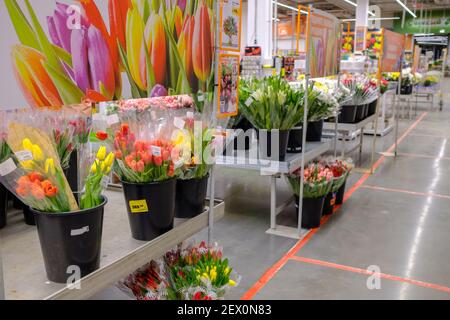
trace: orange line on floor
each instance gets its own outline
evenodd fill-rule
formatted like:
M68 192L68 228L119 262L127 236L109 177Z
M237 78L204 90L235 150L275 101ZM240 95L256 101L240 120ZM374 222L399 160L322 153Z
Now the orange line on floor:
M412 157L421 158L425 158L435 160L450 160L450 157L442 157L426 155L421 154L407 153L399 153L400 156Z
M375 190L391 192L403 193L418 196L429 197L433 197L445 199L450 199L450 195L444 195L431 192L425 193L427 192L419 192L402 189L391 188L387 188L378 186L364 185L362 188Z
M292 248L277 262L263 274L261 278L241 297L241 300L250 300L267 284L286 263L291 258L307 244L312 237L319 229L313 229L308 232L306 236L301 240ZM359 181L351 188L346 193L344 197L344 203L350 198L357 189L361 187L364 183L371 175L369 172L361 177ZM428 113L424 112L408 129L397 141L398 144L402 142L423 119ZM379 160L373 165L373 172L381 165L385 158L384 156L381 156ZM324 216L321 221L321 225L327 222L331 216ZM386 151L389 152L395 151L395 143ZM341 207L339 206L335 208L335 212Z
M362 274L370 276L375 274L375 272L353 267L338 264L319 260L302 257L294 256L290 259L292 260L304 263L316 265L334 269L336 269L356 273ZM386 279L399 282L407 283L418 286L450 293L450 288L445 286L440 285L421 281L411 279L383 273L379 273L380 278Z
M436 138L445 139L450 139L450 137L446 136L437 135L429 134L413 133L415 134L411 134L411 136L424 137Z

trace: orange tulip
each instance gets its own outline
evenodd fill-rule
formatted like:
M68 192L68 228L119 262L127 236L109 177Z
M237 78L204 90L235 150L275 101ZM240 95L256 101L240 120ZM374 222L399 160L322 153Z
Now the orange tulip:
M178 43L178 50L180 54L188 79L191 83L191 84L195 82L192 57L193 38L193 34L195 23L194 17L187 15L185 19Z
M144 50L147 49L153 69L156 83L163 85L165 84L166 76L166 48L166 37L162 17L158 14L152 14L147 23L145 30L145 43ZM141 57L141 76L145 83L147 78L146 71L146 56L145 52L142 52Z
M183 22L183 14L179 6L176 6L174 10L175 10L174 17L174 22L176 34L177 40L180 36L180 34L182 30Z
M211 30L211 26L208 8L203 0L202 3L197 9L195 17L195 24L193 34L192 52L193 66L195 74L200 81L205 82L210 76L212 68L213 46L213 38Z
M126 48L126 18L128 10L132 7L131 0L109 0L108 6L109 10L109 16L110 30L111 36L114 42L118 41L125 50Z
M22 45L15 45L12 49L12 56L14 72L19 83L19 85L29 105L36 107L52 106L57 105L62 105L63 102L52 80L43 66L42 62L46 61L45 56L41 53L33 48Z

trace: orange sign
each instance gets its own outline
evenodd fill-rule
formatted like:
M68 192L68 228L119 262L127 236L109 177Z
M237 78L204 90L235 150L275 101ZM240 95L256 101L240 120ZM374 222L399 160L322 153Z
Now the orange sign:
M401 59L402 59L405 41L405 38L403 34L399 34L388 30L384 30L384 42L383 51L382 68L382 72L399 72L400 70Z

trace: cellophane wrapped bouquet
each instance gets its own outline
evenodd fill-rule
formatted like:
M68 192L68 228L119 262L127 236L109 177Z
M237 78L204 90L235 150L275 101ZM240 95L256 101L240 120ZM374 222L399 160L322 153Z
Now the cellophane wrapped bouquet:
M10 113L11 112L0 110L0 163L4 162L6 160L10 157L11 153L11 149L9 147L7 143L7 132L8 134L7 125L7 119Z
M200 179L208 175L212 165L215 160L215 136L214 138L215 130L211 128L210 121L200 114L190 112L183 117L176 117L174 120L175 129L172 134L172 143L177 150L181 150L181 157L182 165L179 178L185 180L196 179Z
M0 164L0 181L25 204L39 211L51 213L59 213L79 210L78 206L72 193L62 169L57 151L51 137L39 128L33 127L26 123L22 123L17 119L11 121L8 125L8 132L7 143L16 156L14 160L11 156L5 161Z
M345 160L339 158L329 157L319 161L323 166L331 170L333 175L332 192L337 192L347 179L353 168L353 164L350 158Z
M167 252L162 260L153 261L133 274L128 277L118 285L121 290L139 300L214 300L223 299L227 292L238 285L240 281L240 277L229 265L228 260L223 258L222 250L218 246L210 247L203 242L198 245L189 245L184 248L180 246L173 250Z
M173 122L170 121L171 117L169 112L165 110L147 109L143 110L137 109L133 109L120 113L120 128L115 132L113 143L116 161L115 171L122 181L133 183L148 183L164 181L175 177L175 164L181 167L180 157L182 150L174 146L171 138L173 130Z
M350 90L352 98L347 104L356 105L363 105L369 103L375 99L379 92L376 81L370 79L364 75L358 74L360 75L347 75L342 78L342 83L346 88Z
M330 192L333 185L333 174L331 170L324 165L320 163L311 163L305 168L304 173L304 193L303 197L308 199L311 198L318 198L322 197L326 195ZM288 180L290 184L295 195L298 196L300 195L300 181L301 171L300 169L295 172L291 174L287 175Z

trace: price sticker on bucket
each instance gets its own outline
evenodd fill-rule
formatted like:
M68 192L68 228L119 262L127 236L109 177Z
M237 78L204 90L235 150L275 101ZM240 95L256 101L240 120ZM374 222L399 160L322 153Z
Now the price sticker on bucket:
M161 147L155 146L151 146L151 151L153 156L160 157L161 155Z
M28 161L33 160L33 156L31 152L28 150L23 150L15 153L16 158L20 161Z
M133 200L129 201L129 203L130 211L133 213L149 213L148 208L147 202L144 198L144 200Z

